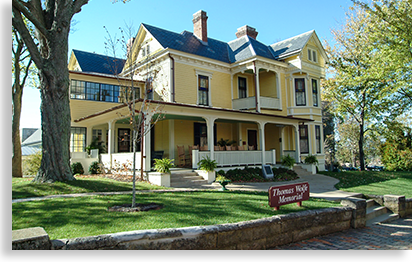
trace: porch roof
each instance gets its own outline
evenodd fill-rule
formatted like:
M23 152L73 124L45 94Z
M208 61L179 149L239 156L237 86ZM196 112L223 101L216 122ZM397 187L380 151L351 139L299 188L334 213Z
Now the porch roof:
M315 121L311 119L301 118L290 116L275 115L255 112L237 110L221 108L211 107L207 107L195 105L168 102L160 101L153 101L152 104L160 104L166 107L171 108L175 107L183 109L193 109L192 112L193 114L193 110L199 110L199 114L196 115L200 118L204 118L202 112L206 113L207 112L222 113L225 115L220 115L216 118L227 119L232 119L230 118L238 119L240 118L246 121L256 121L252 116L268 118L268 121L271 120L275 121L276 119L283 120L290 120L298 122L310 122ZM116 111L123 111L127 108L127 104L120 104L115 106L92 114L86 115L80 118L73 120L73 122L78 123L98 118L106 115L110 113L116 113ZM134 102L139 103L143 102L143 99L138 99ZM174 115L174 112L170 112L170 115ZM165 116L169 113L164 112ZM192 118L195 115L191 115Z

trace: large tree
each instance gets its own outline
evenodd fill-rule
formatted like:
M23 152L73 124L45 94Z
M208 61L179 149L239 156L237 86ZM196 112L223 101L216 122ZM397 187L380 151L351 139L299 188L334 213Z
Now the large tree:
M24 43L16 29L12 26L12 75L13 79L12 90L12 145L13 149L12 162L12 177L23 177L22 166L22 157L20 133L20 121L22 102L23 88L26 84L29 78L33 73L33 64L29 53ZM33 26L28 25L29 32L34 33Z
M365 155L364 148L365 134L374 128L372 127L387 118L399 114L404 110L398 100L394 100L394 94L391 88L391 84L385 78L387 70L384 65L376 62L379 51L375 44L376 40L372 35L374 28L373 21L368 13L359 8L353 8L347 15L347 20L340 30L332 30L336 43L332 49L329 45L326 47L330 60L329 65L332 73L332 77L325 81L324 89L325 99L332 102L336 113L342 119L346 119L350 118L355 120L358 126L358 147L360 166L361 170L365 170Z
M12 25L19 33L30 53L32 59L38 69L40 83L41 103L42 145L43 155L41 165L37 175L33 181L48 182L74 180L70 165L70 126L71 120L69 102L69 74L67 66L68 56L68 38L72 17L81 10L82 5L88 4L88 0L26 0L12 0ZM36 32L37 46L24 21L24 17L35 26Z

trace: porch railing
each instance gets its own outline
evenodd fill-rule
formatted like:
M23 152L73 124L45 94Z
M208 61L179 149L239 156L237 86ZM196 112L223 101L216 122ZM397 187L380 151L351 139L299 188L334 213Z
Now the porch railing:
M233 109L237 110L254 108L256 107L256 103L255 96L245 98L237 99L233 99ZM281 109L280 106L280 100L277 98L268 97L264 97L260 97L261 108L270 109Z
M216 160L218 167L233 166L256 165L262 165L262 151L214 151L214 160ZM210 157L210 151L206 151L192 150L192 168L196 169L198 168L197 163L203 158ZM276 150L271 150L269 151L265 151L265 164L276 164Z

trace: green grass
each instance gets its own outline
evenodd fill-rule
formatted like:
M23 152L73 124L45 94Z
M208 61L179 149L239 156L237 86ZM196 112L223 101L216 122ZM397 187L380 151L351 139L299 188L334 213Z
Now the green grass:
M119 205L131 202L131 195L118 195L51 199L39 201L16 203L12 204L12 230L39 226L45 228L51 239L71 238L145 229L168 228L174 228L239 222L268 217L275 215L306 210L338 206L338 203L315 199L304 201L302 207L292 204L281 206L279 211L274 211L268 204L268 197L267 192L247 192L233 191L229 192L210 191L206 192L197 192L147 193L137 194L137 203L149 203L153 202L164 205L163 209L144 212L107 212L108 207Z
M128 191L132 191L132 182L120 182L112 179L91 177L87 178L81 177L83 178L78 178L74 181L49 183L31 183L33 178L12 178L12 199L35 197L51 195L78 193L101 192ZM136 182L136 189L140 190L163 189L164 187L155 186L145 182Z
M338 179L341 181L334 186L340 190L365 194L378 195L392 194L399 195L403 195L407 198L412 198L412 172L407 172L367 171L349 171L345 172L319 172L322 174L330 176Z

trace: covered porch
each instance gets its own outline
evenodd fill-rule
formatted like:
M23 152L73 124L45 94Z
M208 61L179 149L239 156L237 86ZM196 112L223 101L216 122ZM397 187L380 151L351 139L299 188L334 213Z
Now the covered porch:
M197 169L198 161L207 156L217 161L219 167L230 167L268 164L273 165L279 163L282 156L287 154L293 156L296 162L300 162L299 140L299 123L309 120L224 109L205 108L198 106L192 106L163 102L164 106L162 110L163 119L152 126L149 132L144 136L143 145L143 166L141 160L141 151L137 152L135 157L136 169L148 172L152 170L154 158L165 158L174 159L176 166L186 167ZM76 128L84 128L85 146L95 139L101 141L105 148L104 152L99 152L99 160L109 172L112 168L126 167L131 169L133 161L133 145L131 137L132 132L124 108L118 107L112 110L106 110L74 121ZM228 145L222 145L221 141L225 141ZM136 147L140 149L140 145Z

